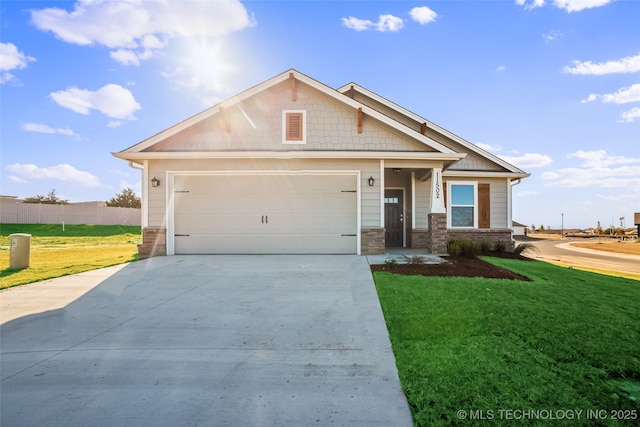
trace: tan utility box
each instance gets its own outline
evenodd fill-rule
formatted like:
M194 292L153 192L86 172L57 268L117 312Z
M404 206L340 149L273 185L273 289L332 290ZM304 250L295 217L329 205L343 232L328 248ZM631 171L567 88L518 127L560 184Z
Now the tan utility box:
M11 241L10 254L10 269L23 269L29 267L30 263L30 250L31 236L30 234L16 233L9 236Z

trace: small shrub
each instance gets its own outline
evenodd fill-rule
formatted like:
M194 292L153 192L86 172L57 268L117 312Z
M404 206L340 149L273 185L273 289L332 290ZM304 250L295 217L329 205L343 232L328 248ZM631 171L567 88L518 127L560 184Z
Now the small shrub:
M491 248L490 242L484 240L479 243L479 252L484 255L488 254L490 252Z
M501 253L506 251L506 245L504 242L500 241L499 241L495 243L495 245L494 250Z
M388 269L392 270L396 268L398 264L397 265L397 260L394 258L388 258L385 260L385 264L388 268Z
M453 240L453 239L448 241L447 246L447 253L451 256L460 256L462 252L462 248L459 241Z
M418 255L414 255L411 257L404 255L404 257L407 261L408 265L409 264L421 265L425 263L425 258Z
M454 256L463 256L471 258L476 257L480 252L480 246L472 241L467 239L461 240L450 240L448 243L447 248L449 255Z
M521 255L521 256L525 253L530 253L534 255L538 255L539 251L537 247L531 243L519 243L514 250L515 255Z

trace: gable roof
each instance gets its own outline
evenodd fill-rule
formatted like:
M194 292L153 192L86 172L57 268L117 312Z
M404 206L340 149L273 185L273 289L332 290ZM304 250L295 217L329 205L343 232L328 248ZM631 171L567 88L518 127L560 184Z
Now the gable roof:
M294 69L290 69L242 92L235 96L219 103L171 127L160 132L145 140L118 153L113 153L116 157L127 158L127 154L138 153L170 137L219 113L223 110L236 106L242 110L241 103L245 100L293 77L297 80L306 84L332 98L357 110L361 108L363 113L383 123L434 150L438 153L455 156L460 154L453 150L424 135L416 135L400 123L368 106L350 98ZM462 157L457 156L457 160Z
M424 125L460 145L469 151L477 154L487 159L512 173L519 174L530 175L522 170L472 143L420 116L367 89L352 82L337 89L337 92L346 93L353 90L379 103L413 121L418 125Z
M515 179L529 176L529 174L458 136L412 112L354 83L343 86L336 90L294 69L290 69L273 77L172 126L120 152L112 153L115 157L139 163L146 159L213 158L373 158L400 159L423 159L427 153L429 159L443 161L445 170L472 153L496 166L491 170L483 171L475 171L484 174L490 173L495 176L509 176ZM315 151L311 150L273 151L266 150L258 151L154 151L150 148L165 141L170 138L211 118L231 108L237 108L244 116L248 117L242 106L244 101L288 80L293 79L301 82L345 106L357 110L425 147L428 152L383 151ZM373 102L369 102L349 96L348 91L356 91ZM474 171L457 170L455 173L468 174ZM423 132L427 128L437 140ZM422 127L423 131L416 130L416 126Z

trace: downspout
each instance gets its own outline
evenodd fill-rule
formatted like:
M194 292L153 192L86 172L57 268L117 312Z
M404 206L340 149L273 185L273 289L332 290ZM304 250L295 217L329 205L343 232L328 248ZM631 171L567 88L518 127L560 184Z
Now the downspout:
M513 227L512 208L512 191L513 187L520 184L521 182L521 178L519 178L515 180L511 180L508 194L509 198L508 203L508 228L510 228L512 233L512 240L514 244L514 248L515 246L515 240L513 236L513 231L514 231Z

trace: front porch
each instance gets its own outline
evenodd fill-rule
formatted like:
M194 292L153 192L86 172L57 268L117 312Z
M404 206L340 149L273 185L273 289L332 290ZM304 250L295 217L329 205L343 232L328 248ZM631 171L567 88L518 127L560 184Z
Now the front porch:
M486 216L483 223L478 224L478 192L473 196L476 200L473 206L475 218L472 227L455 227L448 215L446 195L446 183L442 177L442 167L425 168L413 167L398 163L384 166L381 174L380 227L361 229L361 255L382 255L394 250L411 250L432 255L446 255L448 240L470 240L474 242L488 242L492 247L503 246L507 252L515 250L512 235L512 229L508 226L510 213L503 218L496 215L492 218L490 211L490 185L474 183L475 187L483 187L486 193L482 201ZM507 180L503 180L503 190L495 183L496 200L503 194L510 199L510 186ZM456 184L465 186L466 182L456 181Z

